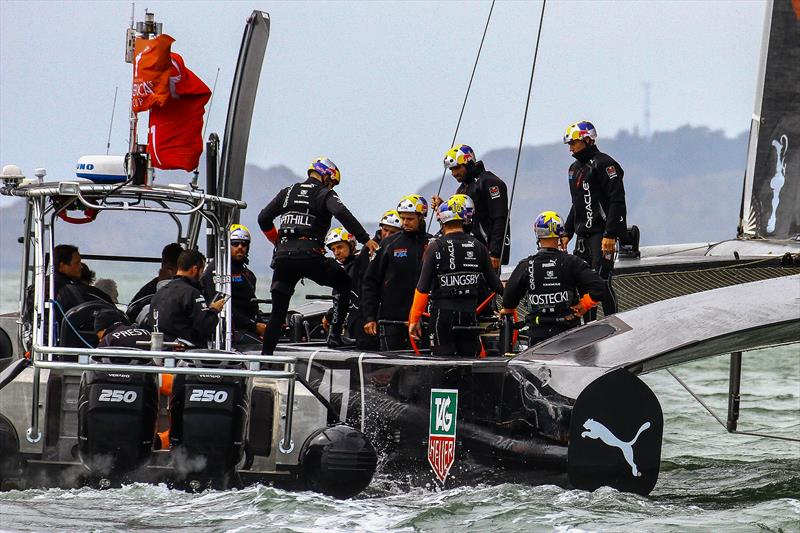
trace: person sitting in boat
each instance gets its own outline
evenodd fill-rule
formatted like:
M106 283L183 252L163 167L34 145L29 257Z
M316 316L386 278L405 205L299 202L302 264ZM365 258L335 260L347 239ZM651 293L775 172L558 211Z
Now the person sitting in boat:
M231 307L234 332L234 343L239 344L260 343L266 328L266 322L262 317L256 299L256 289L257 279L255 274L248 268L251 234L246 226L239 224L233 224L230 229L231 285ZM212 302L217 292L214 278L216 274L213 259L208 264L201 278L201 282L207 302Z
M180 255L177 262L177 270L175 278L154 294L150 306L150 312L147 322L148 327L155 328L164 333L166 340L185 339L192 343L195 347L206 348L208 343L213 337L225 299L218 299L207 305L201 290L200 277L205 267L205 256L197 250L185 250Z
M474 357L480 353L479 331L453 330L454 327L477 327L476 309L485 286L498 294L502 294L503 287L492 264L486 247L476 238L464 232L464 225L470 223L475 210L471 199L467 195L455 194L437 208L437 216L442 227L442 236L432 241L425 252L420 277L415 290L414 299L408 319L408 333L415 339L421 335L420 320L430 298L431 349L434 355Z
M294 289L299 280L306 277L319 284L337 289L338 293L327 343L329 347L340 347L343 342L338 332L342 329L349 304L351 281L342 268L332 259L325 256L324 241L331 224L332 217L336 217L344 227L373 253L378 247L378 243L371 239L360 223L345 206L333 188L340 183L341 174L337 166L327 157L320 157L313 161L307 170L308 180L282 189L259 214L258 222L267 239L275 245L272 264L273 274L271 290L272 312L263 339L262 354L273 354L278 342ZM280 229L276 228L273 222L277 216L281 217Z
M138 344L139 341L150 342L151 334L149 330L142 328L125 324L121 312L111 309L101 309L96 312L94 318L94 329L99 341L97 348L110 347L122 347L142 349L147 349L148 345L142 345Z
M91 272L87 267L84 271L84 265L81 260L79 249L75 246L67 244L61 244L54 248L53 263L55 267L54 278L54 285L55 299L60 312L56 315L59 319L71 309L84 302L94 300L100 300L112 303L111 296L83 281L86 271Z
M535 254L520 261L507 281L503 297L503 314L512 314L524 297L527 301L528 313L526 317L532 344L538 342L579 325L581 317L588 311L596 307L605 295L605 282L584 260L561 249L561 239L564 234L564 226L558 214L553 211L544 211L535 219L534 228L540 250Z
M617 161L599 150L596 144L597 133L594 125L586 120L568 125L563 139L575 161L569 166L568 181L572 204L565 226L565 232L562 238L565 249L572 236L576 236L574 254L586 261L604 279L606 287L602 305L605 317L617 312L617 303L611 280L613 273L617 242L627 231L625 191L623 181L624 171ZM593 310L585 317L590 321L595 319L597 310Z
M162 249L161 256L161 266L157 276L152 279L139 289L131 301L132 303L153 294L157 291L159 282L168 282L174 277L177 270L177 262L178 258L183 251L183 247L177 243L169 243Z
M402 231L386 238L368 266L364 279L362 291L363 310L365 321L364 331L371 336L377 336L379 331L380 349L384 351L409 349L408 329L405 324L412 304L414 292L419 276L424 252L432 236L425 231L425 220L428 210L428 203L422 195L414 194L402 198L396 209L402 222Z
M452 147L444 156L443 165L448 169L459 184L455 194L466 194L471 198L475 206L475 214L472 223L465 226L466 230L481 241L489 249L492 265L497 270L509 263L510 251L510 229L506 230L509 206L506 184L502 179L486 169L482 161L477 160L475 153L471 147L461 144ZM432 196L432 208L437 209L442 203L442 197Z
M364 328L364 320L360 305L360 300L364 275L370 260L368 249L364 248L357 252L355 237L342 227L331 229L326 237L325 244L351 279L350 305L345 323L346 336L355 341L356 348L367 350L374 350L378 348L377 338L365 334ZM327 331L333 314L332 307L323 318L323 326Z
M398 212L393 209L385 212L382 216L379 223L379 228L374 238L377 242L381 242L390 236L402 230L402 223Z

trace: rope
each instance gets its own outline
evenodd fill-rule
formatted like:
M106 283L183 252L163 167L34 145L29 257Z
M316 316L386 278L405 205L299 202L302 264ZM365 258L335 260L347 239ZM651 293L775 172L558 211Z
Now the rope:
M495 3L495 0L492 1L478 50L464 98L457 123L450 146L454 145L456 140L472 84L487 32ZM438 188L436 196L440 196L442 189L444 180L448 169L446 167L443 171ZM431 210L431 217L428 225L430 226L433 221L433 210Z
M511 211L513 203L522 147L528 114L533 83L543 23L543 19L547 0L543 0L542 5L534 53L526 101L516 160L509 203L508 213L503 234L503 243L501 249L500 260L502 261L507 243L507 237L509 231Z

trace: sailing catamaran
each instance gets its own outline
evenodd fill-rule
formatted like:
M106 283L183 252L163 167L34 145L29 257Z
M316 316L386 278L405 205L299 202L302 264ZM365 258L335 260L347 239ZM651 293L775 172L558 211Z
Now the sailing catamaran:
M218 291L230 293L228 228L247 206L241 197L247 143L258 80L269 34L269 16L255 10L248 20L239 56L222 147L213 133L207 146L207 188L155 185L150 178L151 158L133 141L128 165L88 158L78 172L91 181L29 182L14 168L5 168L2 194L26 199L19 311L0 317L3 370L0 379L0 488L85 484L105 486L128 481L167 482L190 490L262 481L315 490L340 497L355 496L370 484L380 454L382 472L423 484L454 485L494 479L559 483L590 490L604 486L647 495L657 483L664 421L658 398L637 376L702 358L731 353L730 404L725 429L737 432L741 360L743 351L800 342L799 269L796 264L800 175L798 151L800 106L800 18L788 0L775 0L767 16L759 96L753 125L739 239L711 246L637 250L636 242L626 245L632 257L621 261L617 282L624 311L529 347L522 331L513 346L508 322L496 352L480 359L434 358L425 353L332 351L313 341L314 309L295 310L288 340L271 357L240 350L233 344L229 301L209 348L176 351L156 333L138 351L98 347L89 323L98 309L123 310L99 300L88 300L58 317L53 299L52 260L57 228L81 210L87 218L125 214L167 217L176 223L179 243L196 248L204 223L208 230L207 251L219 269ZM131 41L157 38L161 29L151 16L128 35ZM90 256L107 260L156 263L157 258ZM171 392L160 387L166 374L176 376ZM23 308L27 287L32 287L32 312ZM169 428L169 439L155 437Z

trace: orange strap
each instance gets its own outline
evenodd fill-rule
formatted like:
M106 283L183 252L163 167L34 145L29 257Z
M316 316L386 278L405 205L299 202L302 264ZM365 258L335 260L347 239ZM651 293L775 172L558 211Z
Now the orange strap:
M263 231L263 232L266 237L273 245L277 244L278 240L278 232L277 228L273 226L273 228L267 231Z
M483 312L486 307L490 304L495 297L496 294L493 291L476 309L476 314L479 314Z
M171 395L173 385L174 375L170 374L160 374L160 384L159 393L164 396L168 396Z
M169 449L170 445L169 435L170 431L169 429L165 430L165 431L157 433L160 443L160 448L158 449L164 450Z
M418 323L426 308L429 300L429 294L420 292L419 290L415 289L414 297L408 320L409 324L413 324Z
M594 301L588 293L583 295L579 302L585 312L588 311L596 306L601 302L597 301Z

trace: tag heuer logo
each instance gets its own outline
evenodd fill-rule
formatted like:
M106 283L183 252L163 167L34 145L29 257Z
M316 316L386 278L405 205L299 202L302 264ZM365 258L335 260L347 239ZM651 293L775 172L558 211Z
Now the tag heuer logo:
M452 389L431 389L429 437L428 446L428 461L440 482L444 482L453 464L455 457L455 446L457 419L458 390Z

